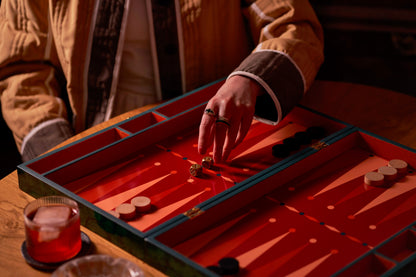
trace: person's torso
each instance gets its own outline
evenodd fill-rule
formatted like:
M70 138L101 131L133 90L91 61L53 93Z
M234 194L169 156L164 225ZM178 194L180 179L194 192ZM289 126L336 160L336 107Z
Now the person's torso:
M153 50L157 49L159 53L151 51L152 68L146 53L133 53L139 57L145 57L146 61L139 61L146 64L145 68L135 67L139 71L131 72L129 78L123 71L131 69L122 65L122 53L120 39L124 40L123 31L129 32L126 27L128 13L124 11L126 4L122 1L103 0L101 1L84 3L88 8L78 8L74 5L68 8L68 14L62 19L55 15L55 42L68 85L69 98L73 109L79 120L84 119L86 128L110 118L117 91L118 82L127 76L129 80L124 85L136 87L135 81L142 82L143 93L154 94L155 89L164 88L163 84L168 78L159 78L162 69L154 66L161 64L167 68L165 75L169 76L169 68L179 68L180 76L172 81L182 82L178 94L189 91L228 75L251 51L252 43L248 35L242 13L240 0L192 0L178 0L174 2L174 10L168 13L174 19L158 20L157 14L146 15L154 20L148 23L149 33L145 34L145 26L134 26L131 31L138 30L145 38L148 34L151 41L156 42L158 36L163 38L163 34L156 34L155 30L163 30L163 24L170 23L177 29L177 38L170 47L160 47L150 44ZM163 63L162 49L177 56L180 64ZM138 5L160 4L164 5L165 1L143 0ZM84 18L82 27L77 24L77 18ZM156 93L156 101L163 99L163 94ZM142 80L132 81L138 73ZM147 11L155 11L155 6L147 7ZM126 0L130 5L137 0ZM151 82L153 77L153 89ZM91 16L89 20L84 19Z

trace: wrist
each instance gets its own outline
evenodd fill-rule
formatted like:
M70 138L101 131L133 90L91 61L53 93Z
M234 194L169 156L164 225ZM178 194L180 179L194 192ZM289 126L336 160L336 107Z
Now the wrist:
M235 83L233 84L237 84L241 86L244 86L250 89L256 97L257 97L265 93L264 89L263 88L258 82L253 79L252 78L241 75L234 75L227 79L227 82L231 82L230 84Z

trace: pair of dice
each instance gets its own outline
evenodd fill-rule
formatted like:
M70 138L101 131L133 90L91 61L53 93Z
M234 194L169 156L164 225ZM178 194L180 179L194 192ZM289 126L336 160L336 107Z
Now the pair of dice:
M199 164L192 164L189 170L191 175L195 177L197 177L201 176L203 172L203 168L211 168L213 165L213 158L208 156L202 159L201 165Z

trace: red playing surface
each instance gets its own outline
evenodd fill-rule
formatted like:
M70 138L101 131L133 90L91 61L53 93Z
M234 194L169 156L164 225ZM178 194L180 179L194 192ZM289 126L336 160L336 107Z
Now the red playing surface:
M193 128L177 136L163 140L139 152L136 158L95 173L71 183L64 185L64 187L76 193L83 198L106 211L112 210L122 203L128 202L136 196L143 195L151 198L153 208L151 212L141 216L135 220L128 223L140 230L145 231L187 210L267 168L281 160L273 156L271 149L274 144L299 131L304 131L307 127L291 122L286 122L278 127L268 125L255 121L246 139L234 152L230 163L226 165L216 165L211 169L204 169L202 177L192 177L188 170L193 163L201 163L203 157L197 151L197 134Z
M214 265L222 257L230 256L238 259L242 269L241 276L306 276L327 276L337 272L367 252L415 222L416 204L416 174L411 168L406 176L396 182L393 186L386 188L365 186L363 176L370 171L374 171L388 163L388 159L357 146L349 149L318 167L311 165L311 170L279 186L275 190L252 202L219 222L211 223L210 227L193 236L171 246L172 237L168 233L157 239L203 266ZM390 242L384 246L382 254L388 257L402 260L415 252L415 233L408 231L407 236ZM346 271L346 277L358 266L364 275L379 274L392 267L394 263L373 255L359 262L350 271ZM188 228L192 229L192 224L198 224L198 217L189 222ZM413 165L415 158L407 155ZM391 147L386 142L385 147Z
M232 153L229 163L220 165L215 165L210 169L204 169L201 177L190 176L189 167L195 163L201 164L203 156L198 153L197 148L198 133L195 127L189 128L177 135L162 139L139 151L135 158L119 162L71 182L58 181L62 186L76 193L83 198L106 211L114 210L120 204L130 202L132 198L142 195L151 198L152 208L150 212L140 215L134 220L128 222L140 231L145 232L176 216L189 210L201 203L273 165L282 160L272 155L272 146L300 131L304 131L317 122L326 129L327 135L331 134L343 128L343 125L300 108L294 110L288 117L277 126L268 125L257 121L253 121L250 131L243 142Z
M226 219L218 222L212 215L203 225L198 221L204 214L166 232L157 239L203 266L215 264L221 257L230 256L237 258L242 268L242 275L252 276L281 275L297 276L308 274L315 276L329 275L335 273L412 223L416 209L416 173L410 172L390 188L364 187L363 175L387 164L389 159L397 158L406 160L413 169L416 164L416 159L413 153L365 134L355 147L355 139L344 138L284 170L277 179L272 176L265 179L271 189L256 185L236 197L244 198L242 202L230 201L239 209ZM127 223L143 232L147 231L211 198L275 164L281 160L272 155L271 146L319 122L327 131L327 135L332 134L345 126L301 109L297 109L276 127L254 121L249 133L243 143L233 151L228 164L204 170L203 177L190 176L189 169L192 164L201 162L203 157L197 153L197 129L193 126L174 136L158 139L153 143L139 151L135 157L102 168L71 182L64 180L70 177L67 169L53 173L61 185L102 209L108 211L114 210L117 206L141 195L149 197L152 202L152 209ZM383 272L393 265L378 256L361 260L357 265L369 271ZM414 250L394 249L392 256L402 259ZM116 148L127 153L134 152L122 143ZM176 228L185 231L178 237ZM202 231L195 237L192 229ZM227 205L225 200L216 210ZM260 199L253 201L254 197L264 194ZM376 263L379 267L367 266ZM251 202L246 207L241 204Z
M240 276L304 276L320 276L333 274L344 268L361 256L390 239L374 254L367 256L345 271L344 276L367 275L379 275L395 265L376 253L400 262L416 252L416 225L409 229L409 224L415 224L416 200L416 174L412 171L389 188L365 187L363 180L364 174L387 164L389 159L399 158L407 161L413 170L416 165L416 154L365 134L356 146L351 148L351 139L343 138L273 175L269 171L266 178L258 178L225 196L233 196L223 201L218 201L200 215L173 226L155 239L204 266L216 264L221 257L230 256L237 258L242 268ZM327 136L343 129L345 125L301 108L296 108L276 127L253 121L252 128L243 143L234 150L228 164L215 166L198 178L190 175L189 169L192 164L201 162L203 157L197 153L197 125L204 106L193 108L196 100L207 101L212 94L202 91L178 101L100 133L27 165L31 169L51 181L66 188L105 211L112 211L119 205L141 195L149 197L152 202L152 209L127 223L139 230L145 232L213 197L281 161L272 155L272 146L308 127L318 125L325 128ZM178 115L177 107L188 112ZM391 236L404 229L403 233L395 238ZM178 125L187 129L178 131Z

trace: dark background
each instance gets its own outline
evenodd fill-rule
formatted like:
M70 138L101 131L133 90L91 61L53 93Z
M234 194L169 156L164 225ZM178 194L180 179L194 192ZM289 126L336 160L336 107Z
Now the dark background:
M416 0L380 0L376 1L364 0L312 0L311 2L324 28L325 42L325 61L316 79L352 82L385 88L416 96Z
M416 0L380 0L376 1L364 0L310 0L324 28L325 36L325 61L318 74L317 79L350 82L385 88L411 95L416 97ZM21 162L10 131L2 118L0 116L0 179L15 169L17 165Z

